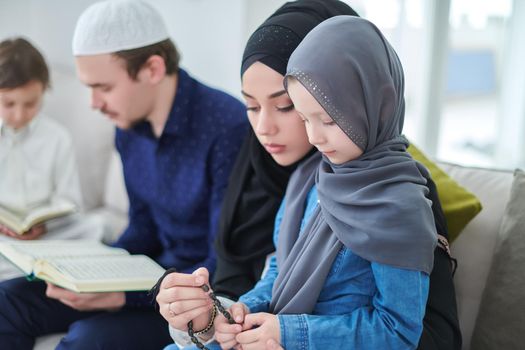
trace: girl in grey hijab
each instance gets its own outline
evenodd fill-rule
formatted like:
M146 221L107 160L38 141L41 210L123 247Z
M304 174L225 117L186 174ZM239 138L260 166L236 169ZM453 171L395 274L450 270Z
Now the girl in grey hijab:
M240 345L244 348L261 348L271 339L279 341L285 349L335 347L358 349L416 349L421 334L437 236L426 184L427 171L406 152L408 142L401 134L404 116L403 77L402 67L394 50L374 25L364 19L347 16L339 16L325 21L309 33L289 59L285 84L296 109L305 122L309 140L323 154L321 164L313 158L302 163L292 175L286 192L277 241L277 258L267 275L252 291L240 298L244 315L244 325L229 325L218 320L216 324L216 338L224 348Z

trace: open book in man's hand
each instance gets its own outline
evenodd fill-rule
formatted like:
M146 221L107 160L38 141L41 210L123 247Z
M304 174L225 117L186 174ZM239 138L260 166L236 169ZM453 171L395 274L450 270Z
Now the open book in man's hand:
M69 241L58 241L34 241L0 242L0 253L20 269L30 278L37 278L76 292L144 291L149 290L163 274L165 270L150 258L144 255L131 255L124 249L110 247L98 242L81 240Z
M14 211L0 205L0 223L6 226L14 232L20 235L24 234L36 225L47 221L53 219L70 214L76 211L76 205L70 201L63 199L56 199L51 202L36 207L29 210Z

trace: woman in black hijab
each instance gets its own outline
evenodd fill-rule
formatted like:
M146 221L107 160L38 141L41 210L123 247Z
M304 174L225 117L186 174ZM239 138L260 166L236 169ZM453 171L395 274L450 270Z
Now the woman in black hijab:
M213 280L213 287L216 294L223 295L235 300L251 288L260 279L267 255L275 250L272 240L275 216L283 197L290 176L300 159L288 164L276 161L264 147L251 129L238 157L223 204L219 229L216 242L217 258L217 267ZM308 32L324 20L337 15L358 15L349 6L339 1L305 0L286 3L265 21L251 36L244 51L241 70L241 80L248 68L258 61L284 77L288 60L291 54ZM305 157L309 156L315 150L309 145L311 151Z
M267 256L275 250L272 241L274 219L290 176L296 165L314 153L312 146L303 147L304 154L297 153L286 159L286 155L279 151L279 145L265 148L264 141L256 137L257 127L250 119L253 127L243 145L234 168L224 202L216 245L217 251L217 266L212 285L215 293L234 300L252 288L260 278ZM275 92L263 81L268 77L252 72L260 66L268 68L280 78L277 92L283 90L282 83L289 57L308 32L324 20L337 15L357 15L350 7L340 1L330 0L301 0L284 4L258 28L249 39L242 60L241 75L249 116L257 108L264 110L269 100L273 102L272 108L278 108L279 103L273 99L263 100L258 96ZM454 294L447 257L436 251L436 266L431 277L431 286L424 332L420 349L453 349L452 339L459 339ZM207 303L208 298L200 288L191 287L207 283L208 272L200 269L192 275L173 273L164 281L158 299L161 313L173 327L185 331L188 320L194 320L194 330L204 329L208 322L211 304ZM436 204L433 209L439 232L446 233L446 227L433 182L429 181L430 197ZM172 332L176 341L182 344L187 343L183 333ZM169 291L175 286L185 297L175 298ZM288 97L281 95L281 107L289 108ZM441 279L435 284L434 272L441 267ZM431 295L438 289L438 295L434 303ZM287 118L285 110L280 118ZM203 280L197 283L198 274ZM449 296L443 300L441 294ZM197 316L203 319L199 324Z

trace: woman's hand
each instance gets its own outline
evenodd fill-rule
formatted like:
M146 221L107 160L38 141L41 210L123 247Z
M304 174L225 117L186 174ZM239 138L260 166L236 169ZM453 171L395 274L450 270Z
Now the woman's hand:
M194 332L205 328L208 324L210 320L210 313L213 306L213 302L207 293L202 290L201 286L205 284L209 285L209 274L207 268L199 268L191 274L175 273L168 274L163 280L160 286L159 292L156 298L161 315L167 320L171 327L184 331L186 331L188 322L192 320Z

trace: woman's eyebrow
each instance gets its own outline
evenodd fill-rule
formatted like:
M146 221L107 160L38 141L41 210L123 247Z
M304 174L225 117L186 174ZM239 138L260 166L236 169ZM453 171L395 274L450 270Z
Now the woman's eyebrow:
M286 90L283 89L283 90L275 92L269 95L268 98L270 99L278 97L286 93Z
M246 97L254 99L254 97L245 92L246 91L241 90L241 94Z
M285 91L284 89L273 93L269 95L268 96L269 99L272 99L281 96L286 93L286 89ZM242 90L241 89L241 94L246 97L249 98L255 99L254 97Z

